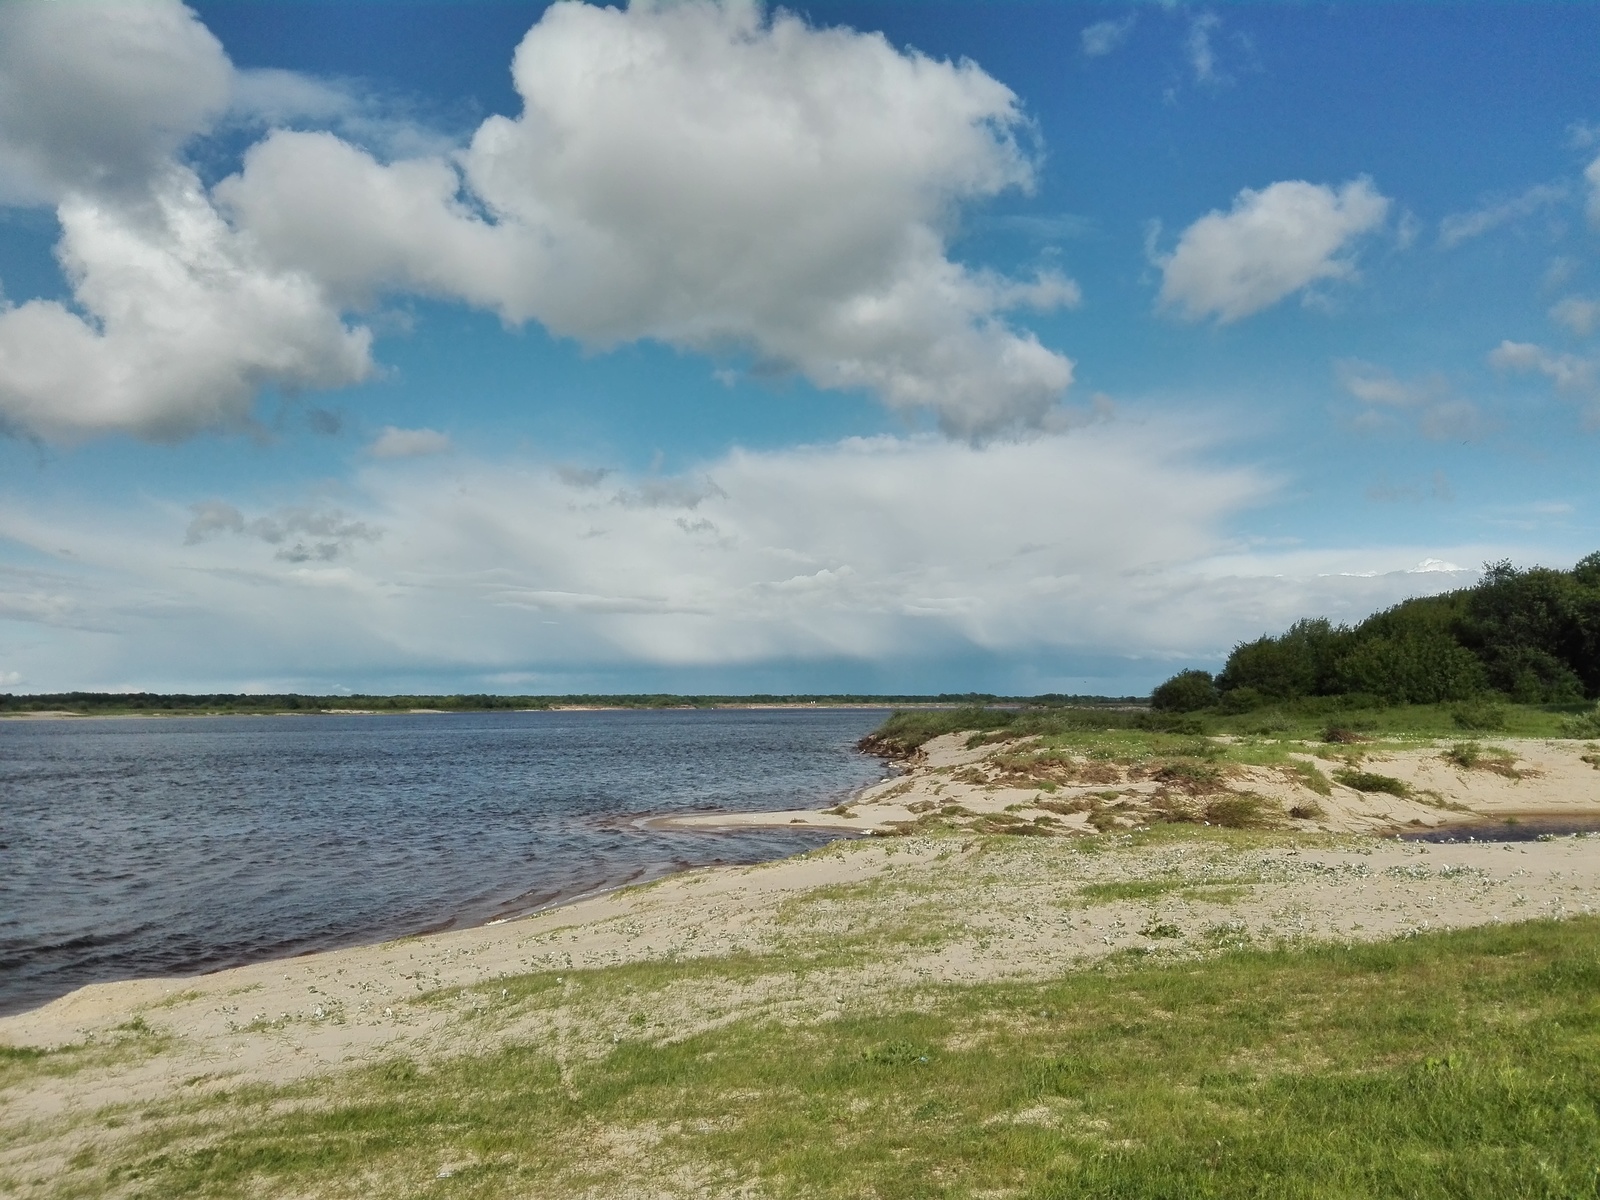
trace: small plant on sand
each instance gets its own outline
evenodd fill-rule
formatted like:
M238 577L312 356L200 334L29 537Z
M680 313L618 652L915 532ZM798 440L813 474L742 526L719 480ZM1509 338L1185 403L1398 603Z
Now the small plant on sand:
M1325 774L1313 763L1301 761L1293 761L1284 769L1285 773L1296 783L1322 796L1331 795L1331 783Z
M1218 798L1207 804L1204 810L1204 819L1212 824L1232 828L1258 828L1276 824L1275 814L1263 798L1252 793L1237 793Z
M1412 792L1410 786L1400 779L1380 774L1349 768L1335 771L1332 776L1336 782L1363 793L1379 793L1388 794L1400 798L1408 798Z
M1289 816L1294 819L1301 820L1316 820L1325 816L1325 811L1322 806L1314 801L1298 803L1289 810Z
M1440 756L1462 770L1485 770L1514 779L1522 779L1522 773L1515 768L1516 757L1508 751L1497 747L1486 748L1475 742L1456 743Z

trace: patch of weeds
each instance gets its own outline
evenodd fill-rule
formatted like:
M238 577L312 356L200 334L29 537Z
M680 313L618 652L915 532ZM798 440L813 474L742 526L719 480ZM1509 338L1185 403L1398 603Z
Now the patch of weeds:
M1329 744L1355 744L1371 740L1349 726L1337 724L1330 724L1323 729L1322 738L1323 742Z
M1298 803L1289 809L1289 816L1294 819L1301 820L1315 820L1323 818L1326 814L1321 805L1312 801Z
M1190 902L1199 902L1222 905L1234 903L1253 893L1249 887L1241 886L1208 886L1185 889L1181 894L1183 899Z
M201 998L202 993L196 990L186 990L174 994L148 1006L152 1010L169 1009Z
M1398 798L1409 798L1413 790L1403 781L1393 777L1351 768L1334 771L1333 777L1336 782L1360 792L1369 794L1376 793L1389 794Z
M1160 879L1130 880L1084 885L1077 890L1075 895L1091 903L1108 903L1120 901L1153 899L1168 894L1185 886L1185 881L1175 877Z
M1201 795L1223 790L1225 774L1222 768L1214 762L1190 759L1178 759L1159 764L1149 772L1150 777L1158 782L1193 795Z
M1513 779L1523 779L1523 773L1515 768L1516 756L1500 747L1484 747L1476 742L1455 743L1450 749L1441 754L1442 758L1463 770L1484 770Z
M875 1066L893 1068L927 1066L932 1060L931 1049L925 1045L905 1040L895 1040L862 1052L863 1061Z
M1150 939L1174 939L1182 936L1182 931L1173 923L1158 921L1152 921L1139 930L1140 935Z
M1314 763L1297 760L1288 764L1284 769L1286 776L1293 782L1305 787L1321 796L1331 796L1331 784L1328 778Z
M1252 793L1234 793L1216 799L1207 804L1204 810L1205 819L1212 824L1235 829L1262 828L1276 824L1277 810L1260 796Z

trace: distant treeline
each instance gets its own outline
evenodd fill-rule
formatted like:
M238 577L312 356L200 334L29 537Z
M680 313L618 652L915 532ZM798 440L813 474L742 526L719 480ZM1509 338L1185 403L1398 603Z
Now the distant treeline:
M1283 633L1236 646L1219 676L1198 669L1180 672L1154 690L1153 708L1187 713L1211 708L1242 713L1266 704L1310 697L1346 696L1362 703L1423 704L1499 698L1525 704L1574 705L1600 697L1600 552L1583 559L1569 571L1541 568L1519 570L1507 562L1486 565L1484 578L1474 587L1403 602L1352 627L1331 624L1327 619L1302 619Z
M749 705L800 706L862 705L892 707L923 705L963 706L982 705L1013 705L1045 707L1143 704L1143 698L1083 696L1053 694L1030 697L1006 697L982 693L923 695L830 694L826 695L637 695L349 695L322 696L295 694L254 695L67 692L63 693L16 695L0 692L0 713L61 711L87 715L142 714L252 714L357 711L402 712L423 709L464 712L592 707L639 709L705 709Z

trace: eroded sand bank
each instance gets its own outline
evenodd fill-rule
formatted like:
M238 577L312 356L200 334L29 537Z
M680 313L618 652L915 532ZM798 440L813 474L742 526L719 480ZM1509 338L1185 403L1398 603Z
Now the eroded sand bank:
M1182 809L1201 822L1207 800L1228 793L1261 798L1265 813L1282 826L1312 832L1378 833L1491 824L1513 818L1600 819L1600 752L1584 742L1549 739L1497 739L1481 747L1483 758L1469 769L1448 758L1449 742L1393 750L1303 744L1274 767L1222 764L1218 780L1199 788L1193 780L1165 778L1102 759L1053 755L1036 762L1036 738L968 748L966 733L933 738L911 762L905 775L867 788L852 803L823 811L691 814L657 819L662 827L824 826L864 833L897 833L934 819L993 829L992 818L1037 825L1040 833L1095 833L1097 829L1132 828ZM1402 781L1409 795L1364 792L1337 782L1341 765ZM1298 768L1313 767L1326 781L1326 792L1313 791Z

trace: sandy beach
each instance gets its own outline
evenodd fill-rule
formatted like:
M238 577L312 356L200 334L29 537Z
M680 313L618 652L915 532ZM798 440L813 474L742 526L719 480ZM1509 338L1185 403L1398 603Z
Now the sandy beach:
M543 1045L577 1058L603 1054L638 1018L602 1007L518 1006L506 982L538 972L576 972L631 963L699 960L755 963L755 968L653 997L644 1033L667 1041L753 1014L808 1027L872 1008L878 998L917 987L1053 976L1131 949L1169 958L1312 939L1375 940L1435 929L1593 912L1600 908L1600 839L1578 836L1526 842L1431 845L1372 836L1375 832L1551 813L1574 819L1600 816L1600 774L1579 743L1515 743L1519 775L1449 769L1435 748L1372 757L1373 766L1429 792L1421 801L1335 788L1314 820L1286 815L1304 797L1278 773L1247 770L1229 785L1275 798L1285 811L1278 830L1264 833L1172 824L1144 833L1144 811L1128 807L1102 837L1067 813L1074 791L1057 786L1052 810L1035 807L1045 792L1007 784L994 747L969 748L955 735L931 742L902 776L867 789L855 802L830 811L673 818L675 825L801 824L879 833L765 865L689 872L505 923L248 966L199 977L118 982L86 987L33 1011L0 1019L0 1045L18 1048L81 1046L105 1051L69 1073L35 1075L0 1094L0 1177L47 1176L82 1146L94 1113L121 1112L158 1098L291 1082L404 1056L425 1062L512 1041ZM907 833L925 813L959 806L975 829L994 816L1055 818L1048 837L992 837L959 828ZM820 962L800 989L786 965L798 956ZM1121 782L1152 803L1158 788ZM112 1122L92 1138L119 1137Z

